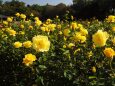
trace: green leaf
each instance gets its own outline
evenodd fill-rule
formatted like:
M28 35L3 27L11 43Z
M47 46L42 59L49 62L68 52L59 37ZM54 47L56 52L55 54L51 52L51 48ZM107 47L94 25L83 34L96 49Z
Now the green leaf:
M39 65L39 68L44 69L48 68L44 65Z
M67 77L67 70L64 70L64 77Z
M93 79L97 77L95 76L89 76L89 79Z
M68 77L70 81L72 79L72 75L69 74Z
M69 50L67 50L62 54L68 54L69 52Z

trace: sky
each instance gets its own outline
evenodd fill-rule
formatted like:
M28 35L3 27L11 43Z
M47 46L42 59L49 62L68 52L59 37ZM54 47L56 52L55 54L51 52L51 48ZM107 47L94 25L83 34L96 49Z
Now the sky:
M34 4L45 5L48 3L50 5L56 5L60 3L63 3L67 5L71 5L72 4L72 0L20 0L18 1L22 1L26 3L26 4L30 4L30 5ZM3 2L8 1L12 1L10 0L3 0Z

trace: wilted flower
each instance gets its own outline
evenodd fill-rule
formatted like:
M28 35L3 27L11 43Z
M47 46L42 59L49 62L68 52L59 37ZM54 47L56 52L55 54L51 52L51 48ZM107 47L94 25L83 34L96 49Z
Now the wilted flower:
M36 51L41 52L48 51L50 47L50 41L49 41L47 36L37 35L38 36L34 36L32 39L33 43L33 47Z
M102 30L98 30L92 37L94 39L92 39L95 45L101 47L106 45L106 42L109 36L107 33L108 32L103 32Z
M27 66L29 66L34 63L32 62L37 60L36 56L30 53L31 54L26 54L24 58L23 57L23 62L21 63L23 63Z
M16 42L13 44L15 48L19 48L22 47L22 43L20 42Z

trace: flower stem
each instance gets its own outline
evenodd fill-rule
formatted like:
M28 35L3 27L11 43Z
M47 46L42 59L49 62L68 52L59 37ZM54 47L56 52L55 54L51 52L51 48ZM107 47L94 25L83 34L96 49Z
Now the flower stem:
M114 71L112 67L112 59L109 63L111 71L112 71L114 78L115 76L115 75Z

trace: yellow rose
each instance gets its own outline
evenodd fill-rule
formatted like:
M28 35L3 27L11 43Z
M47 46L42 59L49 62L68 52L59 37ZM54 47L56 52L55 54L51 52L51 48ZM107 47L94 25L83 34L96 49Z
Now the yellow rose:
M70 30L68 29L64 29L63 34L64 32L64 36L69 36Z
M22 47L22 43L18 42L16 42L13 44L15 48L19 48Z
M105 48L104 51L103 51L106 57L112 59L113 57L114 55L115 57L115 51L111 48Z
M39 20L38 20L34 22L36 23L35 24L38 26L39 26L43 23Z
M47 26L50 31L54 31L56 26L55 24L51 24L47 25Z
M37 60L36 56L30 53L31 54L26 54L24 58L23 57L23 62L21 63L23 63L27 66L31 66L29 65L33 64L33 61Z
M103 32L102 30L98 30L97 33L96 33L92 36L92 40L96 46L101 47L106 45L106 42L109 36L107 33L108 32Z
M23 29L24 27L24 25L20 25L20 28Z
M8 25L8 22L7 21L3 21L4 26L5 25Z
M40 29L43 31L45 31L45 28L47 27L41 27Z
M18 17L20 16L20 13L18 13L14 14Z
M35 17L34 20L37 21L40 19L37 17Z
M25 19L26 19L26 15L25 14L21 14L20 17L20 18Z
M85 36L88 35L88 31L86 29L82 28L80 28L80 31L81 35Z
M70 26L70 28L75 29L77 28L77 23L76 22L72 22Z
M66 45L63 45L63 48L66 48Z
M59 31L59 34L62 35L63 34L62 31Z
M15 36L16 35L16 31L12 30L14 29L11 29L7 30L10 35Z
M86 36L82 36L80 32L77 32L74 36L74 38L75 42L79 42L84 43L86 40Z
M86 40L86 36L81 36L79 40L80 40L81 43L84 43Z
M32 31L33 27L34 26L29 26L29 30L30 28Z
M45 27L45 31L47 32L51 32L50 31L48 27Z
M92 70L93 73L97 72L96 71L96 67L93 66L91 70Z
M112 27L112 31L115 31L115 27Z
M12 20L13 18L8 17L7 20L8 22L12 22Z
M61 30L59 29L61 29L61 25L57 25L57 29Z
M19 34L24 35L26 33L23 31L19 31L18 35Z
M109 15L107 19L108 22L115 22L115 16L111 15Z
M34 36L32 39L33 43L33 47L36 51L41 52L48 51L50 47L50 41L49 41L47 36L37 35L38 36Z
M23 43L23 46L26 48L30 48L32 45L31 41L27 41Z
M48 24L52 22L52 20L51 19L47 19L46 21Z
M78 24L78 28L83 28L83 25L82 24Z

